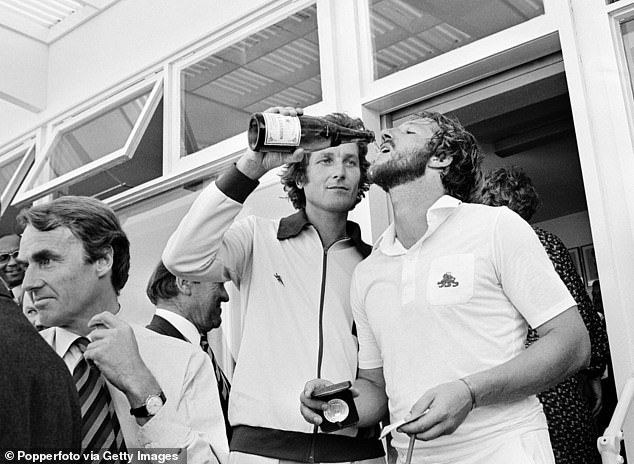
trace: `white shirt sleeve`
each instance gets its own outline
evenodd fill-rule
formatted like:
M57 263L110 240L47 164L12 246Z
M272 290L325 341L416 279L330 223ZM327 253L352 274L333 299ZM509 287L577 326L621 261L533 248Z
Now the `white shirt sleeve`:
M507 208L501 208L494 231L495 236L493 242L496 269L504 292L515 307L519 311L532 327L538 327L576 304L565 285L556 272L545 250L531 226L518 215Z
M350 293L351 305L353 316L356 326L359 346L358 363L360 369L372 369L382 367L383 363L379 347L374 334L370 326L364 304L365 294L359 283L359 267L357 266L352 276Z

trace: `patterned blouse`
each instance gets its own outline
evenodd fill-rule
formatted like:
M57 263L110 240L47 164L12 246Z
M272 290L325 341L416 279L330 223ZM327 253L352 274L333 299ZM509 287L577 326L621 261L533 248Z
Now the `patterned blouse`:
M576 270L565 245L557 236L540 228L533 227L560 277L576 301L579 312L587 328L591 342L591 358L589 368L538 395L543 405L548 422L551 441L557 464L600 464L601 460L595 444L599 434L595 428L587 398L584 393L584 379L599 377L605 369L608 355L608 348L606 331L597 314L583 282ZM527 346L540 338L534 329L530 329L527 338Z

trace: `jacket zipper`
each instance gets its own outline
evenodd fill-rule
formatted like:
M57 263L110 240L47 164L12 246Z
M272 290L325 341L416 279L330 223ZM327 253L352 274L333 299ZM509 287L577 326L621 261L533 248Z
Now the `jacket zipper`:
M324 301L326 285L327 258L328 254L328 250L323 250L322 267L322 273L320 297L319 316L319 342L318 349L317 372L317 378L321 378L321 371L323 356L323 321ZM311 445L308 458L308 462L313 463L315 462L314 458L316 441L318 430L318 426L314 426L313 435L311 442Z
M324 349L323 344L324 340L323 327L323 320L324 304L326 285L327 261L328 255L328 251L324 250L323 254L322 267L321 291L320 294L319 321L319 346L318 355L317 374L317 378L321 378L321 370L323 358L323 351Z

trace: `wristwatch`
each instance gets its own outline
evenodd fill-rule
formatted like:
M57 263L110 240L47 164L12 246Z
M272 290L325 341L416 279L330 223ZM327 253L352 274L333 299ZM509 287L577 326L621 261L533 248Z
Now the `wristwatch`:
M146 398L145 402L142 406L135 408L130 408L130 414L138 418L145 418L150 417L156 415L163 406L166 401L166 397L162 391L156 394L151 394Z

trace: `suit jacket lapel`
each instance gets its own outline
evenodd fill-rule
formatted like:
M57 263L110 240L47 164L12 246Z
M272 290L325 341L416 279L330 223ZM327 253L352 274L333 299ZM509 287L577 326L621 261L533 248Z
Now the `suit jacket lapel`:
M188 340L183 336L181 332L176 329L172 324L163 318L155 314L150 322L146 327L148 329L160 334L176 338L187 342Z

